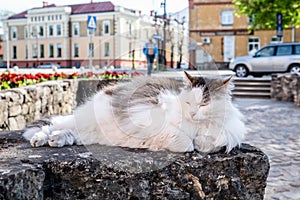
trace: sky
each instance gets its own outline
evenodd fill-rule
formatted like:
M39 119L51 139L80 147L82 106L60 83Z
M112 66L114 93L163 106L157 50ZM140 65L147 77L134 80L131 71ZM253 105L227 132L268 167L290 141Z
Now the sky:
M43 1L47 1L49 3L47 4L65 5L85 3L89 3L92 1L90 0L0 0L0 10L8 10L17 13L27 10L34 7L42 7L43 3ZM111 0L115 5L119 5L128 8L136 9L141 10L144 14L149 14L150 10L154 10L158 12L159 13L163 13L163 8L159 5L165 0ZM166 5L167 13L180 11L181 10L187 7L188 7L188 0L166 0ZM92 0L95 2L104 1L104 0Z

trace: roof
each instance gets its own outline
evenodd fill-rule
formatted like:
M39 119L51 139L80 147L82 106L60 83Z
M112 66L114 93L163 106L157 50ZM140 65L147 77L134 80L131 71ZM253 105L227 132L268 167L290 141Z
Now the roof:
M7 18L9 19L13 19L26 18L25 15L26 17L27 11L27 10L20 13L13 15Z
M71 5L72 10L71 14L79 14L90 13L105 12L114 11L115 5L110 2L96 2L94 3L81 4L69 5L70 7Z
M71 8L71 14L81 14L90 13L109 12L114 11L115 7L113 3L109 1L105 1L107 2L94 2L83 4L63 5L66 6L70 6ZM15 19L26 18L26 14L28 13L28 10L27 10L20 13L10 16L8 19ZM37 9L53 7L61 7L54 4L52 4L47 6L42 7L32 8L33 9Z

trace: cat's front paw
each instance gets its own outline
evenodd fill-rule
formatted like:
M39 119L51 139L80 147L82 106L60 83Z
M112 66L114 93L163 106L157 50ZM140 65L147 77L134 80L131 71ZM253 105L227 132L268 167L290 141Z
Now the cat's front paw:
M60 147L64 146L66 142L65 140L65 136L63 132L64 131L53 131L50 135L48 141L49 146L54 147Z
M48 135L42 131L38 131L40 132L35 133L33 137L30 140L31 146L34 147L44 146L47 143L48 139Z

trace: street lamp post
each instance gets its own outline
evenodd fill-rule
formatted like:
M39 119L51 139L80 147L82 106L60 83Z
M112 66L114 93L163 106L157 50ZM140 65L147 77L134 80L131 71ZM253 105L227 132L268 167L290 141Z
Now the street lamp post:
M9 69L10 65L10 52L9 48L10 50L9 45L9 32L7 29L6 36L6 47L7 61L7 71Z
M182 56L183 52L182 54L182 49L184 38L184 29L185 17L182 17L182 21L181 22L176 19L174 20L178 23L178 27L180 24L182 27L182 31L180 39L179 36L178 39L178 47L179 55L179 59L177 63L177 68L179 69L181 68ZM179 30L178 32L178 36L180 35Z
M164 9L163 20L163 48L162 46L163 52L163 57L162 59L163 61L162 65L163 63L163 69L166 70L166 26L167 24L166 19L167 21L166 16L166 0L164 0L164 2L160 4L162 5Z

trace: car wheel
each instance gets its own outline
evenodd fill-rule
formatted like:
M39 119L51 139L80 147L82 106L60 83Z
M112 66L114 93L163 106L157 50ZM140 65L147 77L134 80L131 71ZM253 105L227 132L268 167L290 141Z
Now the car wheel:
M237 66L235 72L236 70L236 76L239 77L247 77L248 75L248 70L246 66L242 65L239 65Z
M300 75L300 66L298 65L292 65L290 68L290 73L295 74L296 74Z

